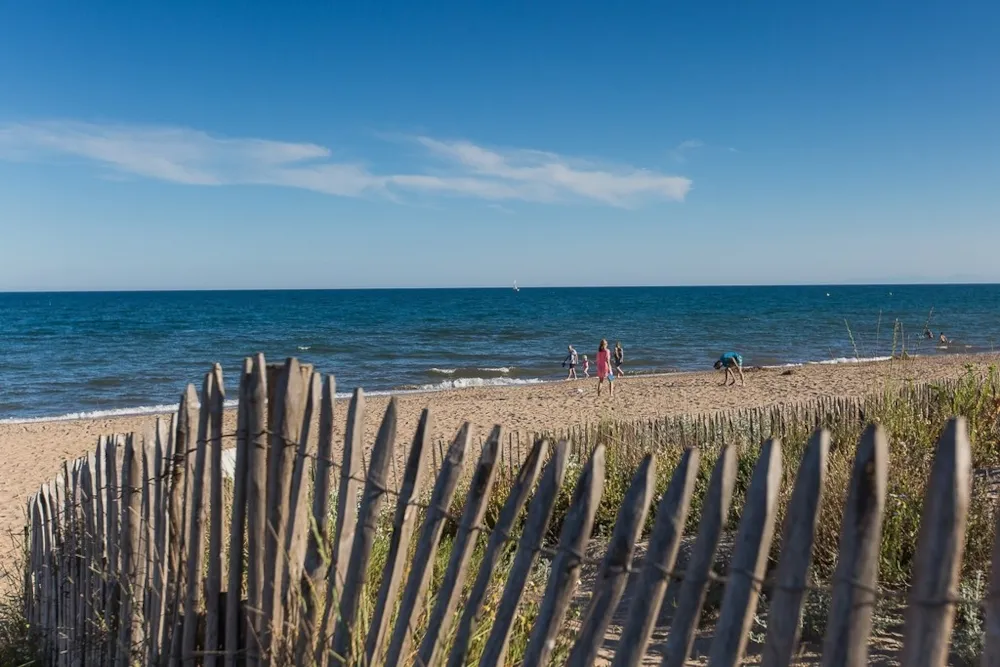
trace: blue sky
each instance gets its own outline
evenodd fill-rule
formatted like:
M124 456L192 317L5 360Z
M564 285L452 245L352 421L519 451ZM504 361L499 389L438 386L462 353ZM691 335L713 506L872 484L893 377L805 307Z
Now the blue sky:
M11 2L0 5L0 290L410 286L557 285L999 281L1000 147L1000 4L985 2L944 3L917 3L377 3L147 3Z

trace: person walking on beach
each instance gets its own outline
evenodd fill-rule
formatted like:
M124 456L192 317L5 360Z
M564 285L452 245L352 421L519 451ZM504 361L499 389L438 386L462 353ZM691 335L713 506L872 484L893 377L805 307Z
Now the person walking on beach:
M564 368L568 365L569 371L566 380L577 379L576 368L578 361L578 354L572 345L568 345L568 354L562 364Z
M736 373L734 370L738 371L742 386L745 386L745 380L742 368L743 359L740 354L733 352L727 352L720 357L715 363L713 367L717 370L725 368L725 376L723 386L727 386L731 375L733 386L736 382Z
M614 351L613 358L613 365L614 371L617 375L622 376L624 375L622 368L621 369L624 359L623 349L620 341L617 341Z
M608 383L608 388L609 396L613 397L613 384L614 376L611 365L611 356L606 339L602 339L599 344L599 348L596 359L598 381L597 392L599 397L601 392L601 387L606 380Z
M583 366L582 366L585 379L590 379L589 370L589 361L587 355L583 355L583 359L582 360Z

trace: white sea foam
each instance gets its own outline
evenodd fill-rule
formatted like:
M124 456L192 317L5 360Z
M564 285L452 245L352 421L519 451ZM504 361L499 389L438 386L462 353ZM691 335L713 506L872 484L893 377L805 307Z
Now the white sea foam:
M67 421L87 419L99 419L175 413L179 409L179 404L160 404L156 405L76 412L49 416L14 418L0 418L0 424L22 424ZM454 389L477 387L540 384L543 380L535 379L486 378L461 378L453 380L447 380L437 384L428 384L406 389L382 390L365 391L365 395L370 397L433 392ZM335 397L339 400L346 400L352 398L352 392L336 392ZM238 407L238 400L226 400L224 406L228 408Z
M95 419L158 414L168 414L178 411L179 404L161 404L159 405L143 406L102 410L74 412L60 415L22 418L8 418L0 419L0 424L16 424L67 421L85 419ZM238 400L228 400L223 404L227 408L235 408L238 404Z
M789 363L767 366L763 366L766 368L791 368L800 367L808 365L827 365L850 364L876 362L889 361L894 357L888 356L876 356L874 357L839 357L834 359L813 361Z
M508 374L514 369L511 367L481 367L475 370L483 372ZM433 367L428 370L429 373L444 375L453 375L461 369L455 368L441 368Z
M527 378L523 379L511 378L482 378L474 377L472 378L460 378L453 380L447 380L440 383L422 385L417 388L418 391L437 391L451 389L462 389L467 388L524 385L539 384L545 381L537 378Z
M310 350L311 348L311 346L305 346L299 345L301 346L297 346L297 349L303 351Z
M829 360L825 360L810 362L815 364L822 365L847 364L852 363L878 362L891 360L892 356L878 356L874 357L841 357Z

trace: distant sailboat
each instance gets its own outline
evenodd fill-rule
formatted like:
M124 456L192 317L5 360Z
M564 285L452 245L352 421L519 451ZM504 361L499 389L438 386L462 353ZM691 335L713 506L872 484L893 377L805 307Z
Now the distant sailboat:
M517 285L516 279L513 284L513 291L518 292L519 292L519 288Z

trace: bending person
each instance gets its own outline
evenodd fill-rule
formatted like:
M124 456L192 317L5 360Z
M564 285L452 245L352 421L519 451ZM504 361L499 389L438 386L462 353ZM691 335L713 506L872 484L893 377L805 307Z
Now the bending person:
M743 359L740 354L733 352L727 352L720 357L713 366L717 370L725 368L725 378L722 386L727 386L731 376L734 386L736 381L736 373L738 372L742 386L745 386L745 380L742 368Z

